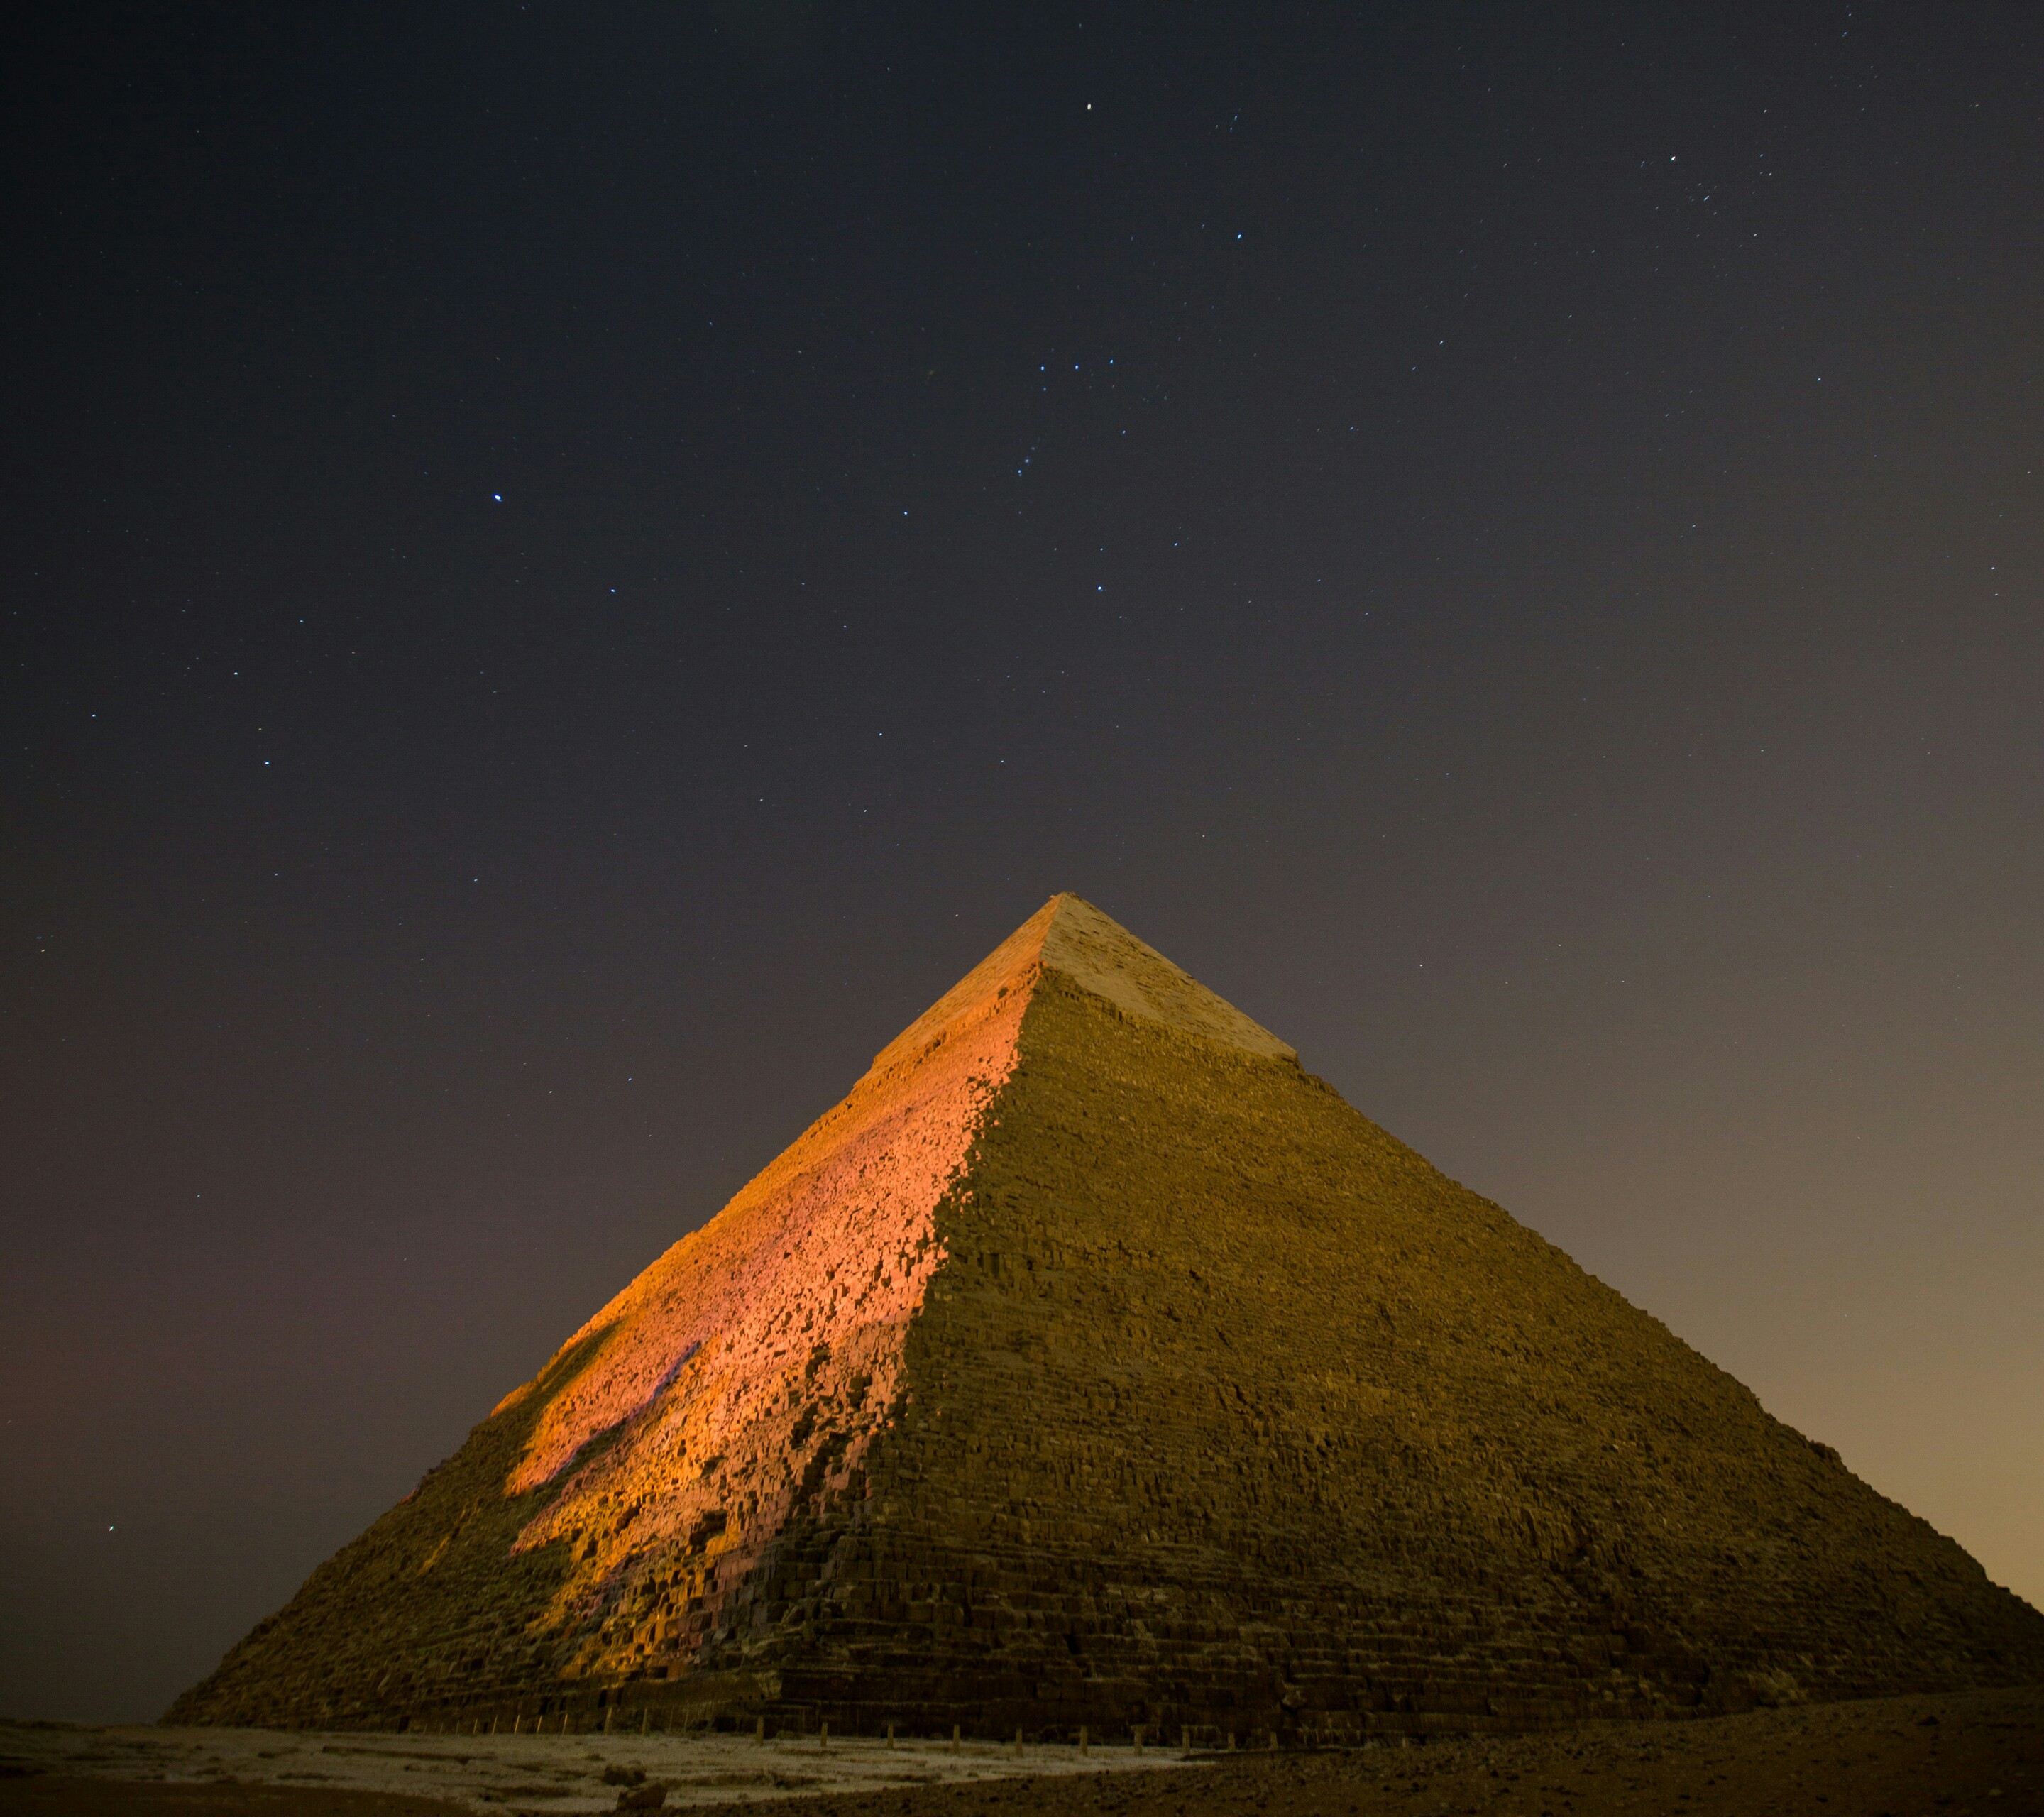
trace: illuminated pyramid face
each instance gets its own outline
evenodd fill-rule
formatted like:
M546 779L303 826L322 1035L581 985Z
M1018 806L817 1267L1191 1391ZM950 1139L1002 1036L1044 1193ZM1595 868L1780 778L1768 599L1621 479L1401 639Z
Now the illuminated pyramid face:
M1466 1729L2044 1676L2044 1617L1987 1583L1972 1560L1763 1412L1751 1394L1496 1208L1449 1181L1301 1069L1293 1051L1085 902L1055 898L878 1055L865 1078L708 1223L654 1262L478 1427L463 1450L315 1576L173 1711L193 1720L467 1723L538 1713L749 1722L754 1714L1006 1734L1145 1727L1339 1740L1386 1730Z

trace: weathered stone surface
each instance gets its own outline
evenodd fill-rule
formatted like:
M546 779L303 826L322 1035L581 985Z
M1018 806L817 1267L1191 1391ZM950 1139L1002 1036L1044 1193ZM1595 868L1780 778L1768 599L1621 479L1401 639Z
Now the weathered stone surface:
M1450 1181L1300 1068L1292 1050L1076 897L1055 898L878 1056L866 1078L719 1214L632 1282L409 1497L329 1562L173 1709L175 1720L282 1723L559 1722L792 1721L985 1734L1160 1732L1341 1739L1382 1731L1447 1731L2044 1679L2044 1616L1990 1583L1967 1554L1766 1413L1748 1391L1496 1207Z

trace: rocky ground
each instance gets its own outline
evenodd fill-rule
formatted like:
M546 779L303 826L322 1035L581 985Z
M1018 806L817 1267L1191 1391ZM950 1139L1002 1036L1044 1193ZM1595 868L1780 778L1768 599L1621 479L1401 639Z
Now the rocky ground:
M843 1742L606 1736L456 1738L0 1724L0 1817L443 1817L585 1812L664 1793L667 1807L795 1799L794 1817L1014 1817L1068 1811L1120 1817L2044 1817L2044 1688L1815 1706L1679 1724L1593 1726L1565 1733L1344 1753L1219 1755L1185 1761L1156 1750L1030 1748L1019 1761L1006 1746Z
M1056 1783L1107 1773L1119 1781L1134 1773L1184 1777L1181 1756L1151 1749L1028 1746L1018 1756L1010 1744L920 1741L789 1736L760 1743L748 1737L709 1734L467 1736L412 1734L282 1732L249 1729L139 1727L0 1724L0 1817L17 1811L113 1809L198 1814L242 1809L233 1796L258 1788L267 1797L245 1807L278 1815L355 1810L350 1798L426 1799L444 1817L451 1804L486 1817L525 1811L560 1817L617 1808L620 1795L652 1792L666 1809L804 1796L850 1807L909 1792L943 1792L996 1779ZM275 1794L317 1795L326 1803L276 1804Z

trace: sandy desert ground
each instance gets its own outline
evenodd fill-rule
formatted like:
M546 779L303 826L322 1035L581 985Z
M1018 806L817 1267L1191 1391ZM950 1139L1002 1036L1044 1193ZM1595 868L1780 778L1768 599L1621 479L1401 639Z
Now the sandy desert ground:
M667 1792L667 1807L793 1800L792 1817L1009 1817L1066 1810L1112 1817L1615 1817L1677 1813L1692 1817L2044 1817L2044 1688L1826 1705L1668 1726L1600 1725L1559 1734L1339 1753L1178 1756L1174 1751L1030 1747L1018 1759L1007 1746L843 1740L585 1736L459 1738L0 1723L0 1817L453 1817L453 1812L563 1814L616 1809L633 1769Z

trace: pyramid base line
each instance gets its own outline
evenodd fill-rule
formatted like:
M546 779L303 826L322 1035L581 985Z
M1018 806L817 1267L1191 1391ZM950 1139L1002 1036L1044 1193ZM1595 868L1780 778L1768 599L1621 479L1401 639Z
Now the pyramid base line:
M1813 1698L1769 1696L1746 1677L1683 1686L1650 1684L1619 1671L1533 1691L1521 1682L1486 1690L1482 1673L1443 1659L1426 1679L1339 1681L1275 1692L1269 1672L1173 1690L1145 1683L1029 1681L1020 1673L916 1674L733 1671L697 1673L674 1683L649 1678L610 1688L426 1704L408 1711L334 1709L253 1726L455 1734L709 1734L943 1740L986 1743L1140 1745L1204 1752L1249 1749L1335 1749L1566 1727L1596 1721L1663 1722L1734 1713L1780 1702L1827 1702L1949 1686L1827 1686Z
M338 1658L258 1692L175 1711L171 1719L262 1727L471 1734L682 1732L883 1737L1009 1743L1131 1742L1193 1748L1351 1747L1378 1741L1516 1733L1600 1721L1664 1721L1777 1707L2031 1682L2036 1665L2019 1632L1882 1637L1865 1620L1852 1624L1860 1646L1842 1650L1810 1599L1756 1587L1748 1600L1773 1625L1745 1635L1702 1635L1675 1628L1646 1587L1598 1599L1554 1573L1493 1586L1489 1595L1458 1595L1426 1580L1374 1585L1290 1582L1174 1559L1170 1581L1124 1581L1082 1555L955 1552L929 1532L911 1535L902 1558L861 1555L855 1525L841 1514L786 1537L720 1608L689 1611L670 1627L648 1629L644 1651L620 1672L512 1667L503 1634L448 1631L425 1657L389 1668L368 1654ZM1445 1577L1473 1584L1484 1569L1466 1561Z

